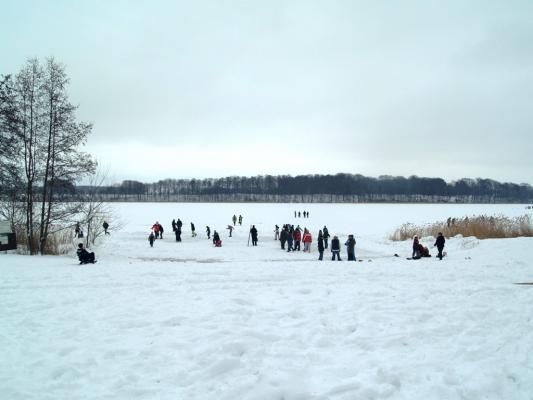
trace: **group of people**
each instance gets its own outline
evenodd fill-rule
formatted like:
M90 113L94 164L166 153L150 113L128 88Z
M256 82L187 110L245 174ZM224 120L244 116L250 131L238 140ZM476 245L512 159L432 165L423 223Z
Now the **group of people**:
M302 211L304 212L298 211L294 211L294 215L295 219L296 217L300 218L303 214L303 218L309 218L309 212L307 211Z
M238 220L239 225L243 226L242 225L243 219L242 215L239 215L238 219L236 215L233 215L232 219L233 223L233 226L236 226Z
M428 247L423 245L420 241L418 235L413 236L412 251L412 259L415 260L419 259L423 257L431 257ZM437 257L441 260L444 256L443 250L445 245L445 238L440 231L437 236L436 240L433 247L437 247L438 253Z
M304 227L303 234L299 224L295 229L294 225L286 224L282 227L281 234L279 231L279 227L277 224L275 227L275 240L279 238L282 250L285 250L285 244L287 244L287 252L294 251L301 251L301 242L305 243L304 244L304 252L310 252L310 248L312 241L312 236L308 229Z
M148 239L151 247L153 247L154 241L157 239L163 239L164 227L157 221L152 227ZM182 233L183 223L180 218L172 219L171 225L177 242L183 241L181 237ZM219 233L215 230L211 236L211 228L206 225L206 233L208 241L212 239L213 243L216 247L221 247L222 243ZM232 237L232 233L235 228L236 224L242 225L243 219L242 215L237 216L233 215L232 219L233 225L227 225L227 229L229 230L229 237ZM190 222L191 235L193 238L197 236L194 223ZM257 244L257 236L255 242Z

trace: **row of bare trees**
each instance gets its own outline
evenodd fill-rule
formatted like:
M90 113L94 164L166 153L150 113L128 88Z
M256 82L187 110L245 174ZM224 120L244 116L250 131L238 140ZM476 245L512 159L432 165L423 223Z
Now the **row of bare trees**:
M82 202L59 202L57 193L74 190L74 183L95 173L97 164L91 156L81 150L92 128L91 124L77 121L76 116L77 107L70 102L67 89L69 81L63 65L50 58L41 63L38 59L29 59L17 74L0 76L0 216L10 220L31 254L45 254L54 235L71 227L73 222L79 220L84 211Z
M213 179L167 179L152 183L145 183L128 180L118 185L101 188L100 192L103 198L113 201L256 201L281 202L469 202L491 203L496 202L530 202L533 198L533 187L527 184L503 183L488 179L462 179L448 183L441 178L389 176L371 177L341 173L333 175L265 176L243 177L236 176ZM78 192L90 191L90 187L78 187Z

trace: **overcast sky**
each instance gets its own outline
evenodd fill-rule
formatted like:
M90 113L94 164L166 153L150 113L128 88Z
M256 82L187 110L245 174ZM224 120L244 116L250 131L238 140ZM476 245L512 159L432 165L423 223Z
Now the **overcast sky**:
M133 179L152 181L167 178L216 177L231 175L346 173L432 176L451 180L463 177L482 177L533 184L533 1L428 1L214 1L46 1L0 0L0 74L17 72L28 58L53 56L68 68L71 100L79 105L78 118L95 124L86 149L109 169L113 180Z

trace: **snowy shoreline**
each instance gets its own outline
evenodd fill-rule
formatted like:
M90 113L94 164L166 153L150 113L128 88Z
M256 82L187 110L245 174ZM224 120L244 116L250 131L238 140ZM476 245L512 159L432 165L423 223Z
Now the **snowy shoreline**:
M263 207L246 209L244 226L236 228L233 238L228 238L223 224L234 212L229 209L192 207L168 215L164 209L153 210L168 232L150 248L146 239L148 223L154 219L142 205L119 210L128 223L122 232L112 232L96 246L97 265L79 265L75 256L25 256L0 254L0 348L4 362L0 364L0 392L5 399L285 399L530 399L533 392L533 287L512 284L533 281L530 258L533 238L486 240L456 237L446 241L448 256L442 261L434 258L408 261L409 242L389 242L383 232L396 221L383 221L367 226L364 222L377 220L368 210L346 219L344 207L309 208L312 218L293 220L314 230L325 223L341 236L358 225L356 253L362 262L331 262L326 251L324 262L317 261L316 241L311 254L283 252L273 237L271 223L292 220ZM184 232L184 243L175 243L167 218L191 215L197 222L197 239ZM222 232L224 246L215 249L202 230L202 216ZM246 246L249 224L257 221L260 228L259 247ZM408 207L397 218L409 218Z

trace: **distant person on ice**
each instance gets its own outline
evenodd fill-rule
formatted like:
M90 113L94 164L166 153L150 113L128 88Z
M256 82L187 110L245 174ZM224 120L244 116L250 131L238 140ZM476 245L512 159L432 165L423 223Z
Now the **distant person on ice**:
M322 230L319 230L318 237L318 246L319 256L318 260L323 261L324 243Z
M310 252L312 240L312 236L308 229L306 228L304 228L304 232L302 240L304 244L304 252Z
M237 221L237 216L235 215L233 215L232 219L234 227L236 225Z
M300 250L300 244L302 236L301 233L299 226L294 230L293 236L294 242L294 251L298 250L299 252Z
M239 225L242 225L243 218L242 215L239 215L238 221Z
M213 234L213 244L217 247L221 247L221 241L218 232L215 230Z
M152 231L153 231L155 235L155 239L158 239L159 237L159 224L157 220L156 222L152 227Z
M206 226L206 230L207 238L210 239L211 237L211 231L209 226Z
M443 251L445 244L445 239L442 233L443 232L439 232L435 242L434 246L436 246L438 250L438 253L437 258L438 256L441 261L443 257Z
M110 233L108 232L109 224L104 220L103 224L101 225L103 226L105 235L109 235Z
M153 244L155 240L155 236L153 230L148 237L148 240L150 244L150 247L153 247Z
M258 236L258 232L254 225L252 225L252 228L250 229L250 233L253 247L254 246L257 246Z
M90 252L90 253L84 248L83 243L79 243L78 245L77 254L80 262L79 264L95 263L95 256L94 252Z
M276 223L275 227L275 231L274 229L275 236L274 240L278 240L279 239L279 235L280 231L279 232L279 227Z
M191 231L192 237L196 237L197 235L195 231L195 226L193 222L190 223L191 227Z
M353 234L348 235L348 239L345 244L347 247L347 255L348 261L356 261L355 252L355 247L356 241Z
M176 226L175 234L176 242L180 242L182 241L181 238L181 234L182 232L181 227Z
M288 236L288 229L287 225L284 225L282 228L281 233L279 237L282 251L283 250L285 249L285 243L287 242Z
M330 236L329 232L326 226L324 226L323 230L324 248L327 249L328 249L328 240Z
M287 252L289 252L293 250L293 246L294 238L293 239L294 232L292 226L289 228L288 226L287 229L288 229L287 234L287 245L288 247Z
M232 232L234 228L232 225L228 225L226 229L230 230L229 231L229 237L232 237Z
M336 256L339 262L340 260L341 262L340 253L340 242L338 237L337 236L333 236L331 243L332 260L335 260Z

